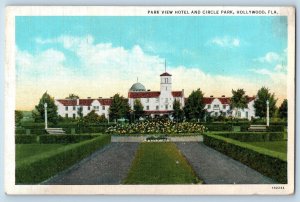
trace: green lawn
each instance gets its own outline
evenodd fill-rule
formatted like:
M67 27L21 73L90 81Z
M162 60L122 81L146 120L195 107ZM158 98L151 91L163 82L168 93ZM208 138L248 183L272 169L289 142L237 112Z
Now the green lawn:
M283 153L287 153L287 141L270 141L268 142L247 142L247 144L248 144L259 147L269 149L267 150L275 151Z
M126 184L182 184L203 183L196 175L192 168L183 156L179 151L174 143L155 143L141 143L135 157L134 161L127 177L123 183Z
M42 155L40 154L45 153L53 151L61 147L63 147L67 145L59 144L16 144L16 161L18 162L23 161L30 157Z

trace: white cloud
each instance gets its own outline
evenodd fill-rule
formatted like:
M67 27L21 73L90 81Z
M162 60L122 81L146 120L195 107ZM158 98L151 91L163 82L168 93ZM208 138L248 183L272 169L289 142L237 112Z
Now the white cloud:
M229 48L235 47L239 47L240 45L240 39L236 38L228 37L229 36L225 36L223 37L216 37L211 40L210 43L217 45L221 47L231 47Z
M140 82L144 84L147 89L155 90L159 90L159 76L164 70L164 59L158 56L146 54L140 46L136 45L128 50L121 46L115 47L109 43L95 43L92 36L81 37L66 36L62 36L54 39L40 39L39 43L61 43L65 49L67 49L75 54L79 62L71 67L67 67L65 63L67 59L63 52L57 50L51 49L46 50L37 54L32 54L25 51L17 50L17 65L18 71L17 94L17 102L20 108L32 109L34 104L36 104L41 94L47 90L52 95L58 98L66 97L70 93L75 93L83 97L91 96L92 97L109 97L116 93L120 93L126 97L128 90L138 76ZM270 80L252 80L249 78L207 74L201 70L201 67L169 66L167 70L173 75L173 90L185 89L185 96L188 96L191 91L199 88L204 92L206 96L212 95L219 96L224 95L231 96L231 89L244 88L248 95L255 95L258 89L264 85L275 91L277 96L285 96L286 91L281 88L276 88L283 84L276 81L275 77ZM261 72L257 71L271 77L271 73L262 69ZM38 73L42 77L34 77Z
M265 56L255 59L256 60L257 60L261 62L265 62L270 63L277 62L283 59L281 57L278 53L274 52L269 52L265 54Z

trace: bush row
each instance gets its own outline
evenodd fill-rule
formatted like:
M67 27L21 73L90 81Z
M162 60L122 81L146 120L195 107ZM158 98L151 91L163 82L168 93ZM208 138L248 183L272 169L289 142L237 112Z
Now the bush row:
M108 127L102 126L93 126L91 127L76 127L62 128L67 134L71 134L71 130L74 129L76 134L85 133L105 133L105 132ZM44 129L28 129L30 130L30 134L40 135L47 134L46 130ZM17 134L26 134L26 129L21 129L19 128L15 130L16 135Z
M224 124L217 123L219 124L204 124L208 131L233 131L233 129L235 126L239 126L240 127L240 131L248 131L248 129L250 126L250 124L248 123L244 123L239 125L235 124L223 123ZM274 132L283 132L284 130L285 125L270 125L267 129L267 131Z
M269 125L271 126L267 127L267 131L274 132L283 132L285 127L284 125Z
M96 137L98 137L98 135L43 135L39 137L39 143L44 144L64 144L77 143L83 141L92 139Z
M15 144L26 144L37 143L37 136L35 135L16 135L15 138Z
M287 165L286 154L281 153L267 150L267 149L255 147L242 142L210 134L204 134L204 144L223 153L228 156L233 158L252 168L269 177L275 180L280 183L285 184L287 183Z
M110 142L110 135L102 135L102 136L86 141L75 144L65 146L53 151L42 154L37 157L23 161L18 164L18 161L17 163L15 172L16 184L34 184L39 183L60 172L71 166L82 159L86 157L98 149L102 147Z
M214 133L214 135L216 135L220 136L237 140L243 142L254 142L273 141L278 141L283 140L284 136L285 135L281 132L233 132L229 133Z

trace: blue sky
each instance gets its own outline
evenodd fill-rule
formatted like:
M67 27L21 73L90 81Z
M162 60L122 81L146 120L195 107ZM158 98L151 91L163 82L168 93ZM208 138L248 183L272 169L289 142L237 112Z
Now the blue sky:
M45 85L35 90L37 95L43 91L48 90L56 97L62 96L71 91L81 95L108 96L114 92L119 92L126 96L126 90L138 77L152 89L158 87L156 77L152 74L164 71L162 61L166 59L169 72L174 73L178 82L186 83L183 78L189 80L189 76L192 76L196 84L189 83L183 87L189 91L198 86L209 94L225 92L230 96L229 92L239 83L246 83L250 81L258 85L244 86L246 92L254 94L259 86L265 85L275 92L279 87L286 90L286 83L278 83L278 76L280 81L286 77L287 19L279 16L265 17L244 16L220 17L222 16L206 17L201 16L193 17L188 16L154 17L21 17L16 17L17 75L17 88L20 99L25 97L26 91L23 86L31 87L30 80L38 83L41 79L50 85L52 79L59 77L58 72L67 80L76 81L76 85L68 82L68 87L62 88L62 83L55 87ZM77 88L83 83L87 83L96 88L99 83L89 83L100 75L98 79L109 77L113 71L115 76L107 81L127 86L122 88L117 86L110 91L106 90L90 91ZM228 86L211 86L228 80ZM108 84L101 83L106 89ZM184 73L182 80L178 78ZM280 97L286 96L281 92ZM150 84L149 78L153 78ZM174 84L177 88L182 87Z

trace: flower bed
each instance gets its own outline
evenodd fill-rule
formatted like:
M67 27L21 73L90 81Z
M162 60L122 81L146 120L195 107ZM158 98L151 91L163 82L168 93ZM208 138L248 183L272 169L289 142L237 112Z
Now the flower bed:
M194 133L198 133L202 134L205 130L204 126L196 123L186 122L179 123L170 121L171 120L149 120L145 121L131 124L118 125L110 127L106 130L107 133L112 134L118 134L122 135L131 134L167 134Z

